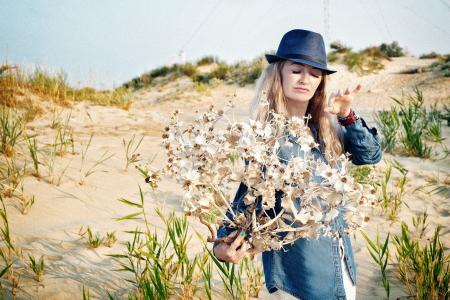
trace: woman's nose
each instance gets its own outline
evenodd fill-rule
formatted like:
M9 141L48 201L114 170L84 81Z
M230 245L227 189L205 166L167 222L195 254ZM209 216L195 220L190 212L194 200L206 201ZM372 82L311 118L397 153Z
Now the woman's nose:
M308 71L309 70L303 69L305 70L301 71L299 81L301 82L305 82L309 81L310 75Z

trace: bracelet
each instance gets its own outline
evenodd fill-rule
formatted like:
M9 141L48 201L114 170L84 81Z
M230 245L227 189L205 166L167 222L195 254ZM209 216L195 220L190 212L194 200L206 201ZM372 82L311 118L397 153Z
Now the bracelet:
M347 126L356 122L359 118L359 116L357 116L353 110L350 110L350 112L348 116L344 117L339 117L338 115L338 121L341 125L346 126Z

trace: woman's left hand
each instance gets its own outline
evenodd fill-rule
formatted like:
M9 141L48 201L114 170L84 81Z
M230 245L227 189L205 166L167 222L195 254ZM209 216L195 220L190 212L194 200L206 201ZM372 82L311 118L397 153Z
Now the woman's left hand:
M345 117L349 115L354 96L361 90L361 86L359 83L351 93L348 88L347 88L342 96L339 91L339 93L332 93L330 97L331 102L331 106L326 107L323 111L328 112L336 115L339 117Z

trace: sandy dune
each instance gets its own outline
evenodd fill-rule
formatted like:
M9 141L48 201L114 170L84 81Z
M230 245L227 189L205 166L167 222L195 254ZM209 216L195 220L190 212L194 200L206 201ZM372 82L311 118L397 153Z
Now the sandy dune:
M16 242L23 250L24 254L31 252L36 256L45 255L47 264L44 282L38 284L27 270L21 280L18 299L73 299L82 297L82 284L88 286L93 296L105 299L107 290L127 295L129 285L122 279L128 275L113 271L117 266L107 254L123 252L124 246L117 242L112 248L102 247L91 250L79 233L80 228L88 226L101 233L115 231L120 241L127 240L131 237L122 231L138 226L138 221L119 222L114 219L136 211L116 200L122 197L132 200L138 200L139 184L146 193L146 207L155 228L162 228L162 223L154 214L153 207L162 204L167 211L172 209L181 214L180 199L181 192L174 182L166 179L156 194L151 192L132 165L125 171L125 154L122 139L129 140L133 136L145 136L139 150L143 162L148 161L156 154L155 165L162 165L164 157L160 144L161 129L173 110L180 109L187 120L193 117L195 109L204 110L211 104L222 108L230 99L237 103L234 118L245 119L252 94L252 86L243 87L221 84L212 90L197 92L189 80L179 80L159 89L153 88L137 93L131 109L127 111L112 107L97 106L79 102L72 107L70 125L74 129L75 153L56 158L54 177L66 169L59 186L33 177L26 177L24 184L24 193L36 196L36 202L27 215L22 215L16 207L16 199L8 199L8 211L12 233ZM387 68L376 75L360 77L350 73L342 66L332 66L340 71L334 75L330 83L335 89L355 86L359 82L364 88L356 100L355 110L360 112L370 123L373 111L390 107L393 102L389 98L393 96L397 97L417 84L422 88L428 104L436 102L450 104L450 78L435 79L429 72L409 75L398 74L400 71L428 65L431 61L411 58L398 58L388 63ZM450 159L436 161L405 157L394 157L409 170L406 199L409 208L403 207L399 220L410 222L412 214L426 210L430 216L430 228L440 224L444 226L442 239L448 251L450 244L450 200L437 195L433 196L414 190L427 182L425 177L439 174L443 177L450 175ZM357 299L381 299L384 295L378 270L368 254L362 236L357 234L353 242L358 268ZM27 132L36 134L42 152L53 141L56 131L50 128L51 116L46 116L30 124ZM398 233L400 226L398 222L391 224L378 212L374 212L365 231L373 238L378 226L383 237L388 231ZM84 172L102 158L111 157L96 168L96 172L85 178L83 184L79 184ZM395 278L392 278L393 298L407 295ZM86 156L86 163L82 164L81 154L92 133L93 139ZM191 220L192 228L206 234L206 230L196 220ZM450 147L450 127L443 126L447 147ZM202 247L195 238L192 251L197 251ZM42 165L42 175L46 175L47 169ZM66 108L61 118L70 112ZM384 162L376 168L382 169ZM263 290L262 298L268 294Z

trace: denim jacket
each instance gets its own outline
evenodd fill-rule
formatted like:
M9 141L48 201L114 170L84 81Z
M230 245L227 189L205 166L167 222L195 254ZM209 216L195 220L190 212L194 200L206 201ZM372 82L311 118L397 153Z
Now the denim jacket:
M339 250L339 240L320 235L318 239L308 239L302 238L297 240L291 245L285 246L285 250L274 250L262 252L262 256L266 286L270 293L280 289L300 299L309 300L345 299L345 294ZM354 123L342 128L342 138L345 151L351 154L350 158L353 163L357 165L378 163L382 153L376 128L369 128L363 119L359 119ZM350 238L343 232L347 225L340 213L331 226L339 232L344 244L344 260L348 268L353 284L356 284L356 270ZM292 138L293 146L283 147L282 141L279 153L280 159L290 159L301 154L300 146ZM243 199L248 188L241 182L232 205L232 210L241 210L246 208ZM315 126L310 126L317 143L321 144L320 149L312 149L312 153L316 159L324 160L322 144ZM223 226L218 229L218 237L224 237L234 230ZM276 201L279 206L282 194L277 192Z

